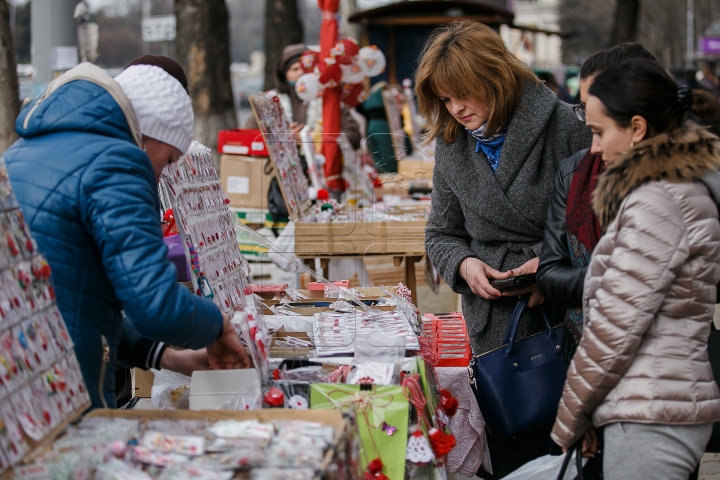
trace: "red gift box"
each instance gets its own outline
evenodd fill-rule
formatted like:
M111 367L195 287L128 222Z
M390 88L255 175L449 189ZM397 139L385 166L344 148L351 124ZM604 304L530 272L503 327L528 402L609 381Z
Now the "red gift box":
M218 151L222 154L267 157L268 153L260 130L254 129L231 129L229 130L221 130L218 134Z
M423 316L422 328L427 346L433 350L433 357L437 367L465 367L469 364L472 354L465 322L461 313L452 313L450 314L427 314Z

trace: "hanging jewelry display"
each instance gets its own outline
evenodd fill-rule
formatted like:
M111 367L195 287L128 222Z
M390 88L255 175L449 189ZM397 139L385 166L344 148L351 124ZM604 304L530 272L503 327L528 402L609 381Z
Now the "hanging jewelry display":
M164 208L171 208L190 268L193 287L196 294L214 302L224 312L239 322L236 328L244 337L250 348L255 364L264 378L267 364L267 349L265 344L268 340L261 309L257 305L248 284L249 265L240 252L235 233L235 218L228 205L229 201L221 185L210 149L194 141L188 152L176 162L167 166L162 173L160 190Z
M292 220L301 219L310 208L312 202L309 195L309 183L302 170L301 162L295 137L290 131L290 127L287 119L284 114L280 99L275 90L250 96L249 100L261 131L270 157L278 173L278 181L285 200L289 215Z
M73 348L73 343L56 304L50 266L39 252L13 192L4 162L0 157L0 473L18 463L29 450L32 441L41 441L67 419L76 418L88 407L90 401Z

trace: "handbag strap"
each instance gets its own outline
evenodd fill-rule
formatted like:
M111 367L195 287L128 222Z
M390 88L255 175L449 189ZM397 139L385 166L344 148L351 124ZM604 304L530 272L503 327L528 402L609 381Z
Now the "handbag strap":
M523 311L529 299L525 297L521 297L516 304L511 315L509 323L504 336L502 344L505 345L509 343L510 337L512 333L517 327Z
M523 312L529 301L531 294L526 295L521 297L518 302L511 316L510 324L508 325L509 336L506 332L508 348L506 352L506 356L512 354L517 328ZM543 319L546 325L548 333L548 337L549 339L552 333L552 327L544 307L540 304L539 308L542 314Z
M578 473L576 479L577 480L584 480L582 468L583 468L582 461L582 439L577 444L569 449L565 455L557 480L564 480L566 474L569 467L570 460L575 452L576 467Z

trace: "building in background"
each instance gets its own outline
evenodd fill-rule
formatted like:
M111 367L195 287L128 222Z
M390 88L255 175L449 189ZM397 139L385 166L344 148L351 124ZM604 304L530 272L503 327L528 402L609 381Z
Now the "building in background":
M536 69L543 70L552 70L562 63L562 39L560 35L550 32L560 33L560 0L512 0L515 15L513 27L524 27L523 29L502 27L500 31L502 37L513 53L527 64Z

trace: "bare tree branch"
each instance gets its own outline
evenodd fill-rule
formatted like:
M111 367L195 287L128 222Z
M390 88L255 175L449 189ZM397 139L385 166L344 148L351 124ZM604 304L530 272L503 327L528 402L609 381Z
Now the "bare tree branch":
M10 26L8 4L6 0L0 0L0 85L3 85L0 89L0 155L18 138L15 132L15 122L20 110L19 90L13 38Z

